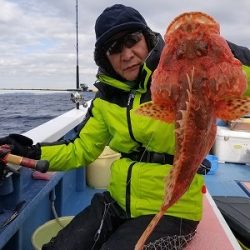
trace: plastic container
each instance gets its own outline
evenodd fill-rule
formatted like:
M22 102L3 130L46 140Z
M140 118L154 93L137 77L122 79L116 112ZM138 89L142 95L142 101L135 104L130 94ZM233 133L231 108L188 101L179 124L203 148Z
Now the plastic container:
M210 161L211 165L211 168L210 171L206 174L211 175L215 174L218 168L218 157L214 155L208 155L207 154L206 159Z
M62 226L66 226L73 218L73 216L64 216L66 217L62 217L58 218L60 222L59 223L57 219L51 220L49 221L37 228L32 235L32 239L31 239L34 250L41 250L42 246L50 241L52 237L56 236L58 232L62 229Z
M250 132L234 131L228 128L229 127L224 127L218 126L217 129L217 133L215 143L213 147L213 153L218 157L218 161L224 163L226 162L231 163L237 163L246 164L250 165Z
M106 146L104 150L97 160L96 160L88 166L87 167L86 172L87 180L87 184L91 187L93 187L97 189L106 189L109 183L110 175L111 174L110 167L114 160L118 159L120 158L120 154L112 150L107 146Z

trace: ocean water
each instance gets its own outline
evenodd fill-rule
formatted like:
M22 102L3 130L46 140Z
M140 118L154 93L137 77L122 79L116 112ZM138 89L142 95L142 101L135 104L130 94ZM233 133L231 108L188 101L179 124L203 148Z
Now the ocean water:
M1 113L0 118L0 137L6 136L10 133L23 133L55 117L64 113L65 112L75 108L75 104L70 100L71 92L57 91L8 91L0 90L0 109ZM93 92L82 92L81 94L86 101L91 99L95 96Z

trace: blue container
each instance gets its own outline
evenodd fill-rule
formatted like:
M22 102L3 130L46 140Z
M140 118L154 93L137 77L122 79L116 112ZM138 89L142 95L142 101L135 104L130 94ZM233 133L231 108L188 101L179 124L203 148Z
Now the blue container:
M216 172L218 168L218 157L214 155L208 155L207 154L206 159L210 161L211 165L211 168L209 172L208 171L208 175L214 175Z

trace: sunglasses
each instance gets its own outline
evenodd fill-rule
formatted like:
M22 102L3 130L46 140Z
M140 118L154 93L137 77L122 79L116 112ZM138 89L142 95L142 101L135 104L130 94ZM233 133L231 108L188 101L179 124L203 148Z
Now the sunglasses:
M136 44L142 39L143 35L141 31L136 31L138 32L131 33L126 35L119 39L115 41L110 45L106 51L106 53L108 56L111 55L121 53L124 47L129 48L131 48Z

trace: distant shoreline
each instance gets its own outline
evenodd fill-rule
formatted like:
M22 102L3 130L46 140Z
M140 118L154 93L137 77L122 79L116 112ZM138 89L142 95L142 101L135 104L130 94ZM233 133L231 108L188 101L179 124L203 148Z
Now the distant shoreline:
M24 91L73 91L88 92L92 92L94 91L90 89L82 91L84 90L80 89L56 89L40 88L0 88L0 90L9 91L13 90Z

